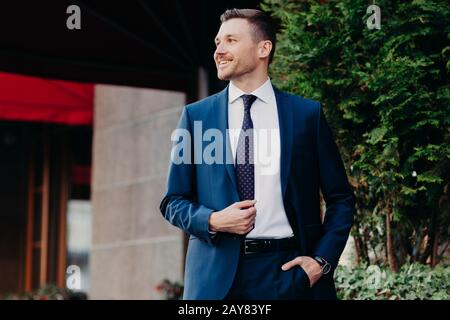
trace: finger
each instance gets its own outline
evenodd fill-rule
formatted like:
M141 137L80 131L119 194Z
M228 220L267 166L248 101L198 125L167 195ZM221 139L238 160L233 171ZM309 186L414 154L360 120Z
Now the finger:
M256 202L256 200L245 200L243 201L242 201L234 203L235 207L238 208L244 208L253 206Z
M240 228L242 228L238 233L242 235L244 235L248 233L254 228L254 224L250 224L248 225L244 225Z
M243 210L244 216L247 218L251 218L249 217L255 216L257 211L255 207L250 207L250 208Z
M237 233L241 235L246 235L249 231L246 229L242 230L241 230Z
M251 228L251 230L254 226L254 220L251 221L245 225L246 230L247 229Z
M286 271L297 265L298 265L298 260L296 259L294 259L282 265L281 269L284 271Z
M254 225L253 224L247 228L244 232L244 234L246 234L250 232L252 229L253 231Z

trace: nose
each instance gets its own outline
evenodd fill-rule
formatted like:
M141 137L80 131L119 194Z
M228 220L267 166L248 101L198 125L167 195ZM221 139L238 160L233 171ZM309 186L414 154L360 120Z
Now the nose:
M219 44L219 46L218 44L215 51L215 55L224 54L226 53L226 49L224 45L223 44Z

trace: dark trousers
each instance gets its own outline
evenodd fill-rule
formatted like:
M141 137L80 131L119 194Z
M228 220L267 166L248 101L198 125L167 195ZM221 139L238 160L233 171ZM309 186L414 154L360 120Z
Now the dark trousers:
M283 251L262 253L254 253L245 255L241 254L237 272L231 288L224 300L280 300L284 299L293 300L310 300L312 296L308 277L304 270L298 266L292 268L287 271L282 271L281 266L299 255L298 251L294 250L287 250Z

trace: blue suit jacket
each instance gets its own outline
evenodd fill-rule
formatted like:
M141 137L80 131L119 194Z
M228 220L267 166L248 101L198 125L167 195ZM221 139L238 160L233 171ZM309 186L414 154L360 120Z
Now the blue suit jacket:
M337 147L323 113L320 103L283 92L274 87L278 110L281 146L280 174L284 207L289 221L298 240L298 249L302 255L318 255L324 257L332 265L333 271L319 279L312 289L315 299L336 299L336 293L333 278L333 273L346 243L353 220L355 208L355 198L347 179L346 173ZM225 164L196 164L190 163L178 164L170 163L169 168L166 193L160 205L160 209L163 215L169 222L190 234L185 266L184 299L223 299L232 285L239 258L241 236L229 233L219 233L213 239L208 230L208 220L212 212L221 210L239 200L232 160ZM228 125L228 87L222 91L185 107L179 121L178 128L186 129L193 135L194 121L202 121L202 131L212 128L219 129L225 138ZM320 216L320 199L319 190L321 190L326 203L326 215L322 224ZM224 142L224 154L229 145ZM203 148L211 142L203 142ZM190 157L194 159L194 151Z

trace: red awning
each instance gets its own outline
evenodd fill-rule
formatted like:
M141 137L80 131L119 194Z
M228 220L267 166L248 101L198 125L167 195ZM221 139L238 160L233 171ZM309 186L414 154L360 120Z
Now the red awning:
M93 84L88 84L65 81L47 79L0 72L0 119L23 121L31 121L61 123L72 125L91 125L93 121L93 92L94 88Z
M72 171L71 180L74 184L83 185L90 185L91 183L91 165L79 165L76 164L72 165Z

